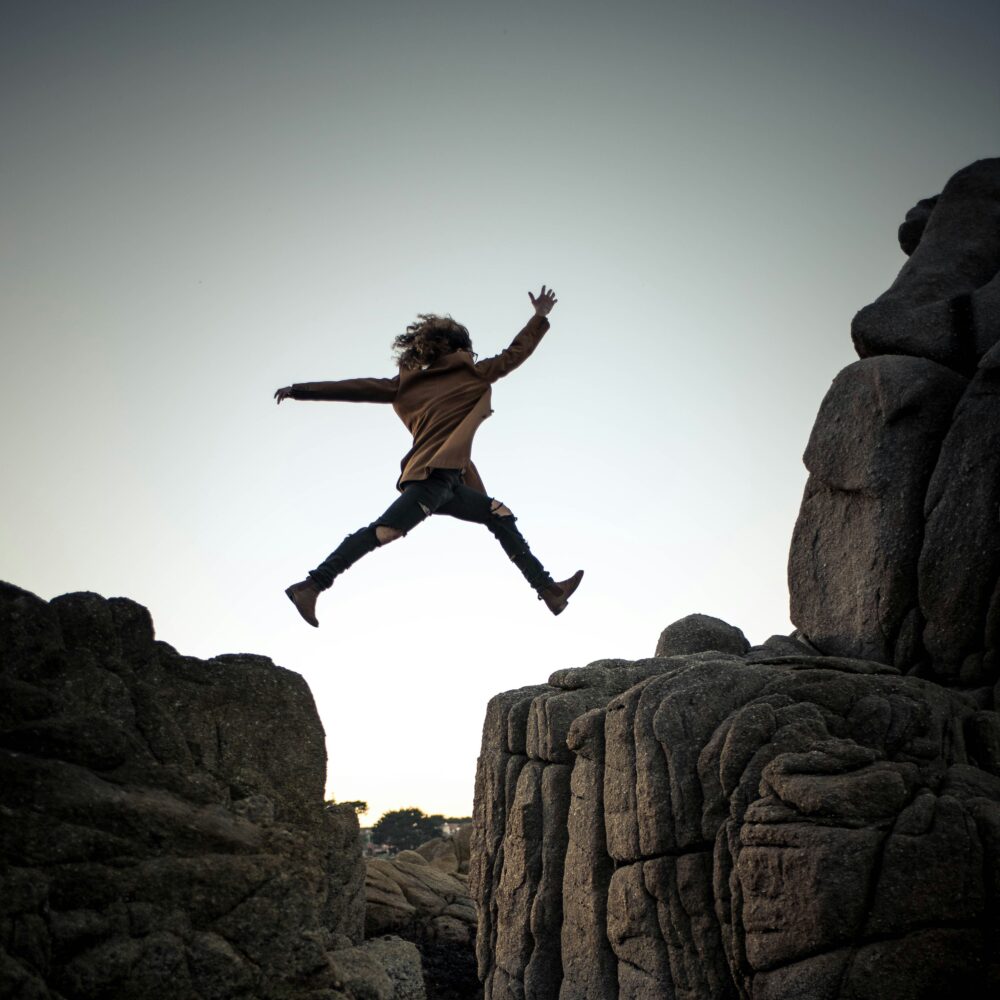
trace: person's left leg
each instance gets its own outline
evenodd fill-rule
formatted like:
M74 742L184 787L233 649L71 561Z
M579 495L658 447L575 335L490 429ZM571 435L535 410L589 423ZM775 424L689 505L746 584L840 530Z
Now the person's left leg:
M538 595L556 615L563 610L570 595L577 587L583 575L581 571L563 583L556 583L540 561L532 552L517 526L514 514L505 504L461 484L456 487L454 497L438 508L437 512L475 523L484 524Z

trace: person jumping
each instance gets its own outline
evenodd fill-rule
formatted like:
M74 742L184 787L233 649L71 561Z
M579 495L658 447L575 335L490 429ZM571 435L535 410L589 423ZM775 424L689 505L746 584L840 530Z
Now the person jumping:
M547 316L557 301L554 292L543 285L538 296L528 292L535 313L506 350L494 357L477 362L468 330L450 317L423 313L392 343L400 373L392 378L365 378L292 384L273 393L279 405L284 399L390 403L413 437L412 446L401 462L401 473L396 485L401 494L377 520L350 535L303 580L288 587L285 592L307 623L318 628L315 610L317 596L332 585L334 578L373 550L403 536L433 513L485 525L552 613L560 615L584 575L582 569L563 582L555 582L529 548L516 525L513 513L500 501L489 497L471 458L472 439L481 422L491 414L491 385L520 365L534 350L549 327Z

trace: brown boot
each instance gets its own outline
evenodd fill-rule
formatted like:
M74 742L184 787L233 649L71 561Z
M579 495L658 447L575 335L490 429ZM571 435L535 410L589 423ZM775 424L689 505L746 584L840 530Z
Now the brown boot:
M539 599L543 600L549 609L554 615L558 615L565 609L569 598L579 586L584 574L584 570L579 570L570 578L560 583L555 583L539 592Z
M319 626L315 613L315 604L320 591L316 583L311 579L306 579L287 588L285 592L296 608L301 616L306 622L315 627Z

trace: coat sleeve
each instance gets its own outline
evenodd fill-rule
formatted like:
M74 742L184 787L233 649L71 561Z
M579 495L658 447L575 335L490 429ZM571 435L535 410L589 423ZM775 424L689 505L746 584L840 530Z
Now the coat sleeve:
M478 362L475 366L477 372L492 383L504 376L517 367L533 352L549 327L549 321L544 317L535 315L517 335L509 347L498 355Z
M399 376L391 378L361 378L336 381L297 383L292 385L291 398L299 400L315 400L390 403L394 401L398 390Z

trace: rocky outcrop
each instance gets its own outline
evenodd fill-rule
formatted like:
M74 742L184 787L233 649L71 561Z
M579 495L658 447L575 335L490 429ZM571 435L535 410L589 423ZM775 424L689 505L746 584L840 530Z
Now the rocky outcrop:
M414 851L403 851L391 859L368 859L365 880L366 901L365 932L367 936L394 934L414 943L421 954L425 975L428 1000L471 1000L481 994L476 973L474 946L476 931L476 910L468 890L468 874L458 871L461 855L467 853L469 833L457 838L436 838Z
M958 173L939 198L922 201L900 229L900 241L913 256L890 291L855 319L854 334L862 359L839 374L821 407L805 456L810 475L791 546L789 575L794 633L749 648L740 630L697 614L667 627L648 661L606 660L552 674L547 683L497 695L488 706L477 773L471 886L479 911L477 961L487 1000L717 1000L880 1000L887 997L992 997L1000 986L1000 880L1000 715L996 712L997 634L1000 629L1000 469L1000 314L994 310L1000 257L1000 160L987 160Z
M978 363L1000 339L1000 159L983 159L955 173L938 197L922 200L908 214L899 231L900 246L910 257L889 289L873 303L859 311L852 323L852 336L859 356L903 355L928 359L970 376Z
M328 810L323 801L326 761L323 730L304 679L262 657L242 654L197 661L154 639L151 615L132 601L86 593L66 595L47 602L8 584L0 584L0 968L0 996L40 1000L170 996L171 1000L248 997L323 1000L370 997L392 1000L423 997L418 954L411 944L393 938L361 945L364 914L363 873L356 815L350 810Z
M1000 677L1000 518L1000 239L1000 159L981 160L953 176L939 198L921 201L901 228L901 242L912 254L889 291L856 315L852 333L863 359L840 373L824 400L804 457L810 475L790 551L789 578L792 622L824 653L871 657L913 673L964 686L992 684Z
M755 650L743 656L710 652L641 661L604 661L553 675L545 689L491 702L477 778L473 886L480 912L479 967L488 1000L528 996L577 1000L605 998L846 997L924 996L932 984L960 982L972 997L1000 978L990 942L996 931L998 890L993 873L1000 867L1000 727L981 695L949 690L872 661ZM569 703L581 709L575 714L552 709Z

